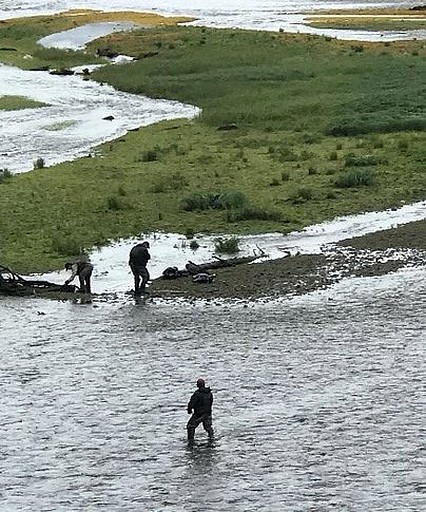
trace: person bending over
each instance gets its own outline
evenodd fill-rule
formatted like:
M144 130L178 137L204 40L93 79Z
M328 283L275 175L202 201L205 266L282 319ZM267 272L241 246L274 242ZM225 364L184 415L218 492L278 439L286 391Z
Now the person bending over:
M80 286L80 292L90 294L91 292L91 277L93 270L93 266L91 263L84 261L78 261L74 263L68 261L65 265L65 270L72 270L72 275L66 280L64 284L66 285L70 284L77 276L79 278Z

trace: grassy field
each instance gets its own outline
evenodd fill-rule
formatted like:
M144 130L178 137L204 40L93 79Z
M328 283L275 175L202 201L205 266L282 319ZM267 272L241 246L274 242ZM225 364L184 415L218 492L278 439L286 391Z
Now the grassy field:
M424 44L420 41L375 44L349 43L311 36L171 26L109 36L90 44L84 59L91 59L99 48L135 56L138 60L123 67L106 66L91 76L128 92L189 102L202 108L202 115L197 120L168 121L136 131L96 149L90 157L15 176L0 175L0 261L20 271L35 271L58 267L81 250L115 239L157 229L182 232L251 233L270 231L288 232L339 215L391 207L426 198L426 127L424 75L426 70Z
M0 110L18 110L28 108L35 108L45 106L45 104L41 102L35 101L25 97L17 96L0 96Z
M23 69L55 69L66 68L79 65L106 63L105 59L83 50L76 51L45 48L38 44L38 40L51 34L79 27L87 24L113 21L120 22L133 22L145 27L174 25L191 19L183 17L168 18L153 13L117 12L113 13L86 9L87 10L72 10L64 13L47 16L41 16L4 20L0 20L0 62L17 66Z

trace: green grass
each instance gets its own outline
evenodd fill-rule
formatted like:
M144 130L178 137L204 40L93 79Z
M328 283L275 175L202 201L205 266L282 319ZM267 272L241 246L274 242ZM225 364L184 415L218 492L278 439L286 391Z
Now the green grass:
M13 110L19 110L29 108L36 108L40 107L45 106L45 104L25 97L19 96L13 96L10 95L6 96L0 96L0 110L12 111Z
M173 32L176 46L172 51L162 47L156 56L138 61L127 66L126 73L116 67L108 66L95 72L94 77L101 81L108 82L120 89L135 93L143 93L153 97L165 97L195 104L203 109L201 121L211 127L235 122L239 127L269 130L314 131L333 134L333 127L345 126L349 135L379 131L424 129L426 120L424 109L426 97L423 78L426 73L425 61L410 55L379 54L375 52L356 53L350 45L335 44L322 38L230 30L196 29L178 27L172 29L150 30L152 39L158 40L163 35L168 40ZM124 50L121 43L117 42L117 49ZM137 38L137 33L125 37Z
M95 78L127 91L188 102L202 107L202 115L193 121L173 120L130 132L119 140L102 145L87 158L15 176L0 182L0 261L20 271L33 271L59 267L74 253L115 239L153 230L242 234L275 231L287 232L340 215L390 207L426 197L424 110L425 100L424 78L426 65L424 59L380 45L366 45L362 52L354 51L350 44L316 37L232 30L217 30L192 27L176 27L114 35L90 44L91 53L102 47L134 56L149 55L136 62L120 67L108 66L96 72ZM182 208L187 197L224 197L231 192L233 205L239 197L248 200L234 208ZM374 179L365 186L337 186L339 176L364 165L374 166ZM217 128L235 122L237 129L221 131ZM347 132L333 132L332 128L344 126Z

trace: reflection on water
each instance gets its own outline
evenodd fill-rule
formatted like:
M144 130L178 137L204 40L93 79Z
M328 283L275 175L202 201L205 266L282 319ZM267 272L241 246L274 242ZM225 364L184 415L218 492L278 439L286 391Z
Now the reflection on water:
M381 278L348 280L330 289L302 297L263 304L216 305L157 302L82 305L29 299L0 300L1 341L0 476L0 510L157 510L264 511L347 510L414 511L423 510L425 454L422 439L424 428L424 350L426 307L425 267ZM201 427L197 430L195 447L190 451L186 444L186 405L199 375L204 375L215 394L214 417L217 438L210 446Z

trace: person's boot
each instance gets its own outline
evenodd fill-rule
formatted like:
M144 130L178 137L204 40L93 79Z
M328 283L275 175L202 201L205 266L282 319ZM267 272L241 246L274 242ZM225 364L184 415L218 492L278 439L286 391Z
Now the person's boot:
M189 428L188 429L188 444L192 444L194 443L195 433L195 429Z

